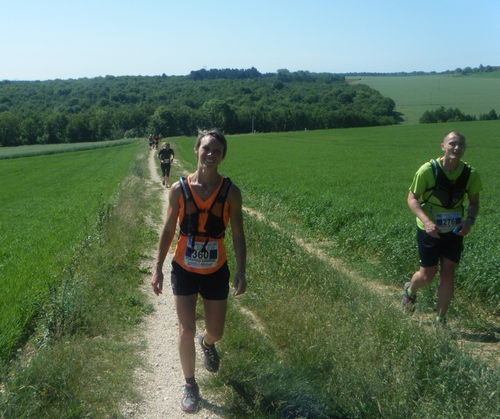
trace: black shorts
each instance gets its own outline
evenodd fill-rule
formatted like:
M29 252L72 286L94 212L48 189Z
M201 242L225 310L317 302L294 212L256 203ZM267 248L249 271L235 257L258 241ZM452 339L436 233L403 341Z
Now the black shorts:
M211 274L201 274L190 272L184 269L176 262L172 260L171 284L174 295L185 296L191 295L199 293L204 298L208 300L224 300L228 298L230 273L227 262L217 271Z
M169 176L170 174L170 170L171 164L169 163L161 163L162 176Z
M447 233L441 234L439 239L432 237L423 230L417 227L417 238L420 266L425 267L431 267L437 265L441 257L444 257L458 264L460 262L461 254L463 250L463 236L452 233Z

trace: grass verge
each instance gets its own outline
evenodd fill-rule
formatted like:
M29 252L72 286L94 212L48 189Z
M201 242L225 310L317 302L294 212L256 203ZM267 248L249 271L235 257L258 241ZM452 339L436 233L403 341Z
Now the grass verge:
M247 217L246 226L249 254L249 290L238 302L232 301L227 321L227 333L220 345L222 361L221 372L204 383L222 395L230 418L437 418L495 418L500 410L500 371L459 347L453 331L435 329L429 324L417 323L401 313L395 301L373 294L365 284L351 279L324 262L308 254L287 235L274 230L268 225ZM255 315L259 322L258 328L253 317L238 309L240 304Z
M70 266L72 257L80 244L95 236L108 212L110 197L116 196L137 155L142 148L140 143L136 142L124 146L95 150L91 150L6 160L0 160L0 177L3 183L0 192L0 300L0 359L9 359L12 354L25 340L31 331L35 306L46 296L49 285L58 287L62 284L63 270Z
M145 141L142 139L122 139L120 140L113 140L97 142L77 143L67 143L43 145L15 146L17 147L0 147L0 159L6 159L45 155L55 154L78 151L89 150L126 145L138 141Z
M156 241L156 234L146 224L143 209L151 205L144 189L145 155L140 155L136 160L127 179L113 203L101 207L96 215L95 234L89 237L75 250L73 259L58 282L61 286L51 288L47 299L38 304L36 329L30 340L11 361L1 366L0 418L55 418L120 417L119 406L121 400L134 398L132 374L140 360L137 354L138 344L130 343L128 338L133 328L151 308L138 286L141 277L138 266L144 248Z

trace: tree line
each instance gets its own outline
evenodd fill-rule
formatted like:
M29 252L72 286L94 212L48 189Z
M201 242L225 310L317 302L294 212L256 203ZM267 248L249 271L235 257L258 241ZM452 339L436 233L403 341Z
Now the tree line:
M476 116L465 114L457 108L453 110L451 107L447 109L443 106L442 106L437 109L432 111L426 110L422 116L418 121L423 124L428 123L454 122L463 121L475 121L477 120ZM480 114L479 120L494 120L499 119L496 112L493 108L489 113L485 114Z
M500 70L500 66L494 66L488 65L484 66L481 64L477 67L473 67L457 68L454 70L447 70L440 72L433 71L427 72L423 71L401 72L384 73L372 72L356 72L343 73L341 74L347 77L360 76L364 77L373 76L420 76L441 74L453 76L454 75L466 75L474 74L489 73Z
M291 72L285 69L272 73L261 74L256 68L246 69L202 69L185 76L111 76L63 80L35 81L0 81L0 146L73 142L89 142L130 137L144 137L150 134L160 134L164 137L196 134L199 128L218 126L227 134L247 133L253 130L260 132L272 132L389 125L397 123L394 101L365 85L347 83L344 76L330 73Z

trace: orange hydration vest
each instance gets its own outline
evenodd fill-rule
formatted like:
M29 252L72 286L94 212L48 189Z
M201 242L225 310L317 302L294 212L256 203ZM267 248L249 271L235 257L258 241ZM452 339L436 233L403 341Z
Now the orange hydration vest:
M180 231L173 259L186 270L197 273L208 274L215 272L227 261L224 243L225 230L229 220L229 205L225 202L231 183L229 178L221 177L221 181L215 192L204 202L197 194L193 193L189 178L181 177L180 182L182 193L182 197L180 201L179 215Z

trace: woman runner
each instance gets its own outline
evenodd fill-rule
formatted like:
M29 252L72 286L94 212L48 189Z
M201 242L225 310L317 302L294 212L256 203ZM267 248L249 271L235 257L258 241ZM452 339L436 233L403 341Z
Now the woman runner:
M159 240L155 267L151 282L154 292L157 296L162 293L164 276L162 271L164 262L174 237L178 219L181 226L172 262L171 281L179 324L179 351L182 368L186 382L181 405L182 410L188 412L196 412L199 402L199 388L195 379L195 340L196 330L195 311L199 293L202 297L205 315L205 330L197 339L203 353L205 369L215 373L219 367L219 358L214 344L221 339L223 334L229 288L230 273L228 268L224 243L224 229L231 222L232 237L237 268L234 277L234 296L242 294L246 291L246 245L243 225L241 192L237 187L218 173L218 167L226 155L227 143L223 134L217 129L199 132L194 149L198 162L196 171L188 176L183 184L179 181L174 183L170 189L166 218ZM223 200L224 191L227 195Z

